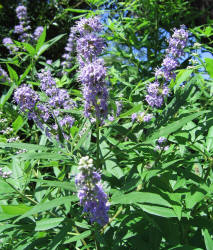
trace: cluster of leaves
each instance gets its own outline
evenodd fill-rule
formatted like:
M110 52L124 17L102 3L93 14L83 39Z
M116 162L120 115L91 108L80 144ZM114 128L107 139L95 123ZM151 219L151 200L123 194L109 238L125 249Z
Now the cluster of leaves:
M160 23L152 29L153 21L138 16L139 11L137 1L134 1L134 13L130 13L133 7L130 1L120 2L119 16L114 17L115 9L107 16L108 24L104 37L109 41L109 46L104 58L108 66L110 86L110 101L113 109L115 100L123 102L122 113L112 121L107 121L97 131L94 124L83 118L83 106L76 110L67 110L77 118L74 125L70 130L70 140L63 143L54 139L50 139L20 112L12 100L13 91L23 82L32 86L36 91L39 84L36 77L37 72L41 65L49 69L56 76L61 70L60 59L55 60L51 65L47 65L44 55L53 45L61 42L63 34L47 40L45 29L35 46L25 43L15 43L23 50L14 56L0 61L6 65L11 81L2 83L6 89L0 100L1 115L0 119L6 119L0 129L12 128L11 134L0 134L0 164L6 170L12 170L11 178L0 180L0 231L1 249L110 249L114 250L125 249L213 249L213 225L212 221L213 211L212 203L213 183L213 59L207 57L204 61L198 56L190 54L198 51L188 48L189 56L196 60L191 67L186 67L184 63L177 72L177 78L170 83L171 93L165 105L157 111L154 119L149 123L133 123L130 118L133 113L145 110L147 106L144 100L144 94L148 82L153 80L152 69L162 60L162 49L166 48L165 39L160 31ZM82 214L82 209L77 198L74 177L78 171L77 167L80 157L88 155L96 161L97 152L105 188L111 205L109 213L110 222L102 228L97 224L91 224L86 214ZM67 87L71 96L78 102L82 99L75 73L57 78L57 87ZM197 27L190 31L198 38L211 36L210 27ZM156 150L156 140L160 137L167 138L168 151ZM149 44L149 39L156 30L159 31L155 47ZM92 11L79 10L68 8L68 12L92 15ZM19 141L8 143L9 137L19 135ZM100 1L87 1L92 7ZM102 9L98 13L109 13ZM204 45L205 50L210 47ZM169 13L166 20L170 18Z

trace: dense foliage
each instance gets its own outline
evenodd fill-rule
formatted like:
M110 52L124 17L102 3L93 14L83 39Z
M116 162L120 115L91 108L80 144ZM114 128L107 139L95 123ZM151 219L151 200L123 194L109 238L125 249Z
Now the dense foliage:
M5 19L7 7L14 16L0 31L1 38L0 81L2 92L0 99L0 236L1 249L7 250L14 249L102 249L109 250L130 249L134 250L179 249L213 249L213 195L213 80L212 37L213 31L211 15L204 19L202 14L208 11L198 13L193 1L172 0L162 1L105 1L89 0L85 2L55 1L40 1L12 1L10 6L2 3L0 19ZM199 16L201 21L198 26Z

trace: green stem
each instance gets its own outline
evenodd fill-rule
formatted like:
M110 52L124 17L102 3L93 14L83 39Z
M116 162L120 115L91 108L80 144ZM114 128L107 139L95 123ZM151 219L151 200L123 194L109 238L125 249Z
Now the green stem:
M112 218L110 218L108 223L103 227L102 232L103 234L105 230L112 221L122 212L123 208L122 206L121 206Z
M18 193L23 199L27 200L36 205L39 203L29 197L27 197L27 196L23 194L11 184L5 180L6 183L12 188L17 192L15 193Z
M81 239L82 242L85 247L89 250L90 250L90 249L85 240L83 239ZM74 231L78 234L80 235L79 231L78 231L77 227L74 227Z
M96 156L97 168L101 168L100 157L100 145L99 130L99 121L100 120L96 119L96 141L97 147Z
M209 166L205 174L204 178L204 182L206 182L208 177L210 173L210 170L213 169L213 159L211 159L210 162Z

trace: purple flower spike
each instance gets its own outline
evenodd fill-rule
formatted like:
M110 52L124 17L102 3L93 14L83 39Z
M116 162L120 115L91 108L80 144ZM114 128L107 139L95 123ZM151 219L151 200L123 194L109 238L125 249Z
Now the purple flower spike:
M5 47L9 50L10 54L11 54L18 51L18 49L13 42L11 38L7 37L3 39L3 43Z
M35 30L33 36L34 40L37 41L41 35L44 30L45 29L41 26L38 26Z
M104 41L98 34L103 28L101 23L99 17L92 17L88 19L84 18L77 22L75 27L71 28L69 38L67 44L65 48L65 53L62 57L66 60L62 64L64 69L71 67L71 61L74 50L76 50L77 56L78 61L80 66L79 73L79 79L82 84L82 89L84 100L84 115L90 119L90 121L94 121L94 119L98 119L102 122L107 116L107 111L108 103L107 105L108 94L107 85L105 80L106 76L106 68L104 65L104 61L97 57L102 53L105 46Z
M27 8L24 6L18 6L16 9L17 17L19 20L19 25L16 25L14 29L14 33L18 34L19 35L18 40L22 42L26 42L32 38L31 34L29 32L31 28L29 24L29 22L27 18Z
M167 141L168 140L164 137L160 137L157 141L160 145L161 144Z
M81 158L79 162L79 173L76 177L75 180L76 186L78 190L78 197L80 201L80 203L84 208L83 207L83 212L85 212L89 213L91 223L96 222L102 226L104 226L109 221L108 212L109 208L109 204L107 201L107 196L105 192L104 193L103 188L100 181L101 181L101 175L96 171L94 166L93 164L93 160L87 156L82 158Z
M10 82L10 79L7 73L4 69L1 68L1 65L0 67L0 82L8 82L6 81Z
M14 94L14 98L16 102L19 106L21 110L21 111L26 112L33 112L37 102L39 101L39 97L37 93L31 88L25 84L24 84L17 89Z
M155 73L156 81L148 85L147 90L148 93L145 98L148 104L152 107L156 107L158 108L162 106L164 97L169 95L169 89L166 84L165 82L167 82L175 78L175 74L174 71L179 65L178 58L184 55L184 53L183 49L186 47L188 39L188 31L187 31L185 26L183 25L182 24L179 30L175 29L173 34L169 41L169 45L166 51L167 54L163 61L162 66L161 68L157 69L156 69ZM164 79L163 87L159 82L158 82L159 78Z
M18 6L16 9L17 18L20 20L26 19L27 15L27 8L25 6L21 5L22 6Z

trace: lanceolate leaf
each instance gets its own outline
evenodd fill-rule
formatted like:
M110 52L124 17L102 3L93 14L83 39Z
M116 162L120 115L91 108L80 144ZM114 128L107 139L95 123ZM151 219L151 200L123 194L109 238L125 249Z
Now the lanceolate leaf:
M17 221L24 218L28 217L32 215L38 214L38 213L50 210L56 207L58 207L62 205L67 203L68 201L69 203L72 202L76 201L79 199L75 196L66 196L68 197L63 197L54 199L50 201L36 205L27 212L17 219Z

